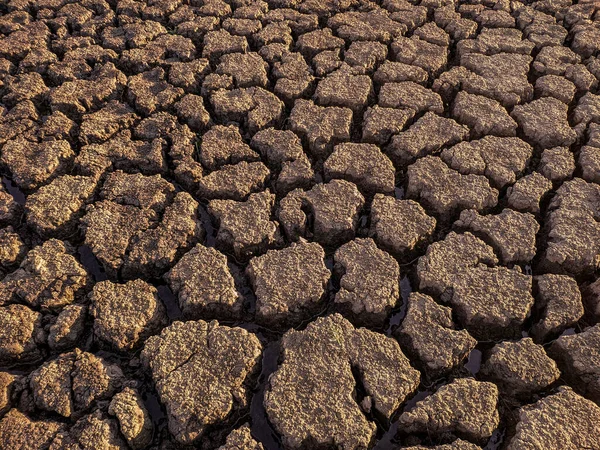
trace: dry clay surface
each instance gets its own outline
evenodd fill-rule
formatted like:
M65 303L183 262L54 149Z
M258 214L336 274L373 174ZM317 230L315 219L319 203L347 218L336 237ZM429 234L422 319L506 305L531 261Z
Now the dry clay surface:
M0 0L0 450L172 450L193 448L231 450L499 450L600 450L600 1L585 0Z

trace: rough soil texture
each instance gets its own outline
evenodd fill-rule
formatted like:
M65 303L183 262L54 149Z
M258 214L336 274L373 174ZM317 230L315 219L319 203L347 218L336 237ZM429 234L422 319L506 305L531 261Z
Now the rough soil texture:
M589 0L0 0L0 450L218 450L509 450L600 450L600 2Z

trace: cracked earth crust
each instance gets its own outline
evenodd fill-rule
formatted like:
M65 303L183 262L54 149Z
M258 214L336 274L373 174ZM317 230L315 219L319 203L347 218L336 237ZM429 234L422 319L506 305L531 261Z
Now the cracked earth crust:
M313 450L554 450L600 450L600 0L0 0L0 450Z

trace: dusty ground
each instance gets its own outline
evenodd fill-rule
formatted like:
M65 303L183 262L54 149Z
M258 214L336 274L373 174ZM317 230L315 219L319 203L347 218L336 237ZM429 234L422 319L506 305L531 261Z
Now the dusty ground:
M0 0L0 450L216 449L261 450L337 449L600 450L600 2L569 0Z

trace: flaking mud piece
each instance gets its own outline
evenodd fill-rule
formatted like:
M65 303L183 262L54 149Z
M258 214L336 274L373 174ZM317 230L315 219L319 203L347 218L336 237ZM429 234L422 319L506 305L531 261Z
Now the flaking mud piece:
M483 138L466 142L461 142L449 148L444 149L441 154L441 158L452 168L465 175L469 174L484 175L492 182L493 186L501 188L509 184L513 184L526 168L533 152L532 146L517 137L505 137L487 136Z
M49 448L56 434L66 426L58 421L47 419L36 420L29 417L15 408L7 412L0 422L0 447L8 449L16 449L20 448L29 449L40 449Z
M475 95L462 91L457 94L452 105L452 115L458 122L471 127L471 134L476 137L481 137L487 135L506 137L516 136L517 124L509 115L505 108L498 101L479 95Z
M262 129L279 125L283 118L285 104L273 94L260 87L251 87L231 90L222 89L218 90L210 96L210 102L217 118L225 122L235 121L245 128L251 135Z
M306 155L303 155L294 161L287 161L282 164L281 170L274 185L275 192L282 196L293 190L298 188L307 189L314 184L315 178L315 174L312 169L311 164Z
M276 95L281 98L288 107L292 107L294 103L295 99L309 96L314 86L315 79L312 74L312 71L301 54L297 53L282 54L281 61L276 61L273 65L273 75L277 80L273 89Z
M305 33L298 37L296 44L298 50L307 60L311 60L315 56L323 51L332 50L344 47L344 40L341 38L333 35L330 28L325 28L316 30Z
M407 197L421 201L422 205L441 217L448 217L462 210L471 208L480 211L494 207L498 200L498 191L492 187L485 176L470 174L464 175L451 168L438 157L428 156L417 161L408 167Z
M106 280L95 284L93 290L89 296L89 311L93 319L93 328L95 337L102 342L119 351L129 351L142 343L148 337L159 332L167 323L166 312L155 287L139 279L130 281L124 284L116 284Z
M405 109L385 108L376 105L367 109L363 116L362 137L362 141L375 144L382 145L386 144L392 136L400 133L408 122L414 115L414 111Z
M534 281L536 297L536 308L540 314L540 320L532 326L530 333L534 340L541 342L549 338L556 337L566 329L574 325L584 314L584 308L582 302L582 296L576 281L567 275L546 274L533 277Z
M176 322L163 330L160 335L154 336L147 340L141 358L150 371L161 402L166 407L170 431L179 443L188 444L198 441L209 427L222 422L232 415L243 414L249 405L250 391L259 367L262 347L256 336L241 328L220 326L218 322L191 321L187 322Z
M108 413L116 417L119 423L119 429L129 445L133 450L146 448L150 445L153 435L153 425L149 414L143 402L142 397L138 391L127 386L120 392L114 395L108 409Z
M241 161L256 161L260 159L258 154L249 147L243 140L238 128L234 126L227 126L215 125L208 131L202 135L202 142L200 146L200 161L204 167L212 171L226 164L235 164Z
M399 289L400 268L395 259L384 251L379 249L371 238L361 239L359 238L345 244L337 249L334 255L334 271L341 273L340 288L335 295L334 303L356 323L366 325L382 326L391 309L396 306L400 294Z
M218 450L264 450L263 445L252 437L250 430L250 426L246 423L239 428L231 432L228 436L224 445L218 448Z
M247 267L246 272L252 284L256 297L256 320L271 327L281 328L285 325L297 324L317 313L323 306L325 289L331 274L324 264L325 252L319 244L301 241L281 250L270 250L264 255L253 258Z
M510 209L504 209L500 214L483 216L474 210L466 210L462 211L458 220L453 225L459 229L468 230L494 247L500 257L501 262L506 265L529 263L534 257L536 253L536 235L540 227L533 214L516 212Z
M242 298L236 289L234 279L227 265L227 257L213 248L197 244L194 248L184 255L178 262L164 277L174 293L177 295L179 306L185 317L192 319L218 317L235 319L239 317L242 311Z
M498 389L493 383L476 381L470 378L459 378L438 389L434 394L418 402L414 408L402 414L399 419L400 429L406 433L424 433L433 437L456 436L481 444L485 444L499 424L499 414L497 409L498 395Z
M63 174L69 169L75 155L68 141L62 140L44 141L40 143L31 142L20 137L5 143L0 154L0 165L4 166L12 175L12 180L16 185L25 190L33 190L50 181L59 175Z
M576 133L569 125L567 118L568 106L553 98L545 97L523 105L516 105L511 114L522 128L524 134L531 143L542 148L550 148L558 146L569 146L575 142L577 137Z
M434 446L420 446L402 447L406 450L480 450L481 447L467 441L458 439L450 444L446 444Z
M541 203L548 195L552 188L552 182L536 171L517 180L515 184L509 187L507 191L507 202L509 207L518 211L524 212L528 212L539 215Z
M412 293L409 297L406 315L395 335L410 356L414 358L421 364L429 379L434 380L446 374L459 365L476 345L477 341L465 330L457 330L452 318L451 308L437 304L430 296L418 293Z
M478 374L487 380L493 381L504 394L514 396L527 396L546 389L560 378L561 374L555 363L546 353L543 347L534 343L531 338L525 338L515 342L505 341L494 346L490 351Z
M587 398L600 403L600 326L598 324L584 330L583 332L577 334L560 336L557 340L553 342L549 349L549 355L556 360L561 371L564 379L580 393Z
M76 302L82 298L91 281L86 271L72 254L73 250L69 243L51 239L29 251L19 268L0 281L0 304L4 305L13 302L23 303L35 309L58 311L66 305Z
M281 437L284 449L299 449L307 447L330 447L352 449L368 448L375 440L376 424L368 418L374 415L388 421L392 414L417 388L420 377L419 372L412 368L395 340L363 328L355 329L348 321L338 314L314 320L304 331L289 330L282 339L282 352L279 367L269 379L264 404L269 420ZM356 385L364 387L365 395L363 399L357 398Z
M211 120L209 112L205 109L203 97L193 94L187 94L181 98L178 102L174 104L174 108L178 117L194 131L202 131L208 126Z
M172 86L165 80L166 75L163 69L159 67L152 70L130 77L128 83L127 97L130 102L141 115L147 116L158 110L169 109L184 93L183 89Z
M332 154L324 161L323 168L326 179L340 178L353 182L367 195L378 193L392 194L395 187L395 169L390 159L374 144L343 143L335 146Z
M100 195L103 200L88 206L86 214L81 221L86 243L102 264L110 277L115 277L120 270L125 278L148 277L158 277L169 269L177 258L193 245L196 240L203 237L204 231L197 225L197 202L186 192L174 193L174 186L158 175L147 177L140 174L128 174L118 171L108 175Z
M595 271L600 265L600 227L598 206L600 202L600 186L576 178L566 182L558 189L549 206L545 224L548 234L546 251L542 254L541 264L553 272L564 272L578 276ZM577 227L573 227L573 223L577 223Z
M291 192L281 200L277 215L286 235L290 240L295 241L299 238L305 236L310 232L315 240L321 244L335 246L351 239L355 236L360 211L364 205L365 200L353 183L343 180L333 180L325 184L318 184L308 191L297 189ZM312 230L307 226L308 218L304 208L306 206L312 215Z
M382 86L379 92L378 103L379 106L388 108L407 109L413 110L415 114L420 114L428 111L439 114L443 114L444 110L444 105L441 97L436 93L412 81L407 81L398 83L387 83Z
M199 186L198 193L200 197L208 200L217 199L230 199L239 201L243 201L252 193L262 190L270 175L269 169L261 162L249 162L243 161L237 164L223 166L200 179L198 183Z
M319 106L308 100L298 99L295 103L289 117L289 126L291 130L306 140L311 154L318 158L324 158L331 152L334 145L340 142L349 141L353 116L352 110L348 108L332 107L325 107Z
M78 350L63 354L46 362L28 376L28 383L36 407L44 411L56 413L64 417L70 417L87 410L99 401L109 399L121 385L124 381L122 371L118 366L109 364L106 360L89 353Z
M76 231L79 219L83 212L83 207L91 200L97 185L97 179L93 177L64 175L43 186L34 193L27 197L25 209L27 223L30 229L43 237L54 237L65 238L70 236Z
M408 130L393 137L386 151L394 163L399 166L405 166L411 163L416 159L434 153L443 147L455 144L465 139L469 136L469 129L465 126L459 124L452 119L439 116L431 112L427 112L424 116L417 120Z
M408 256L413 252L426 243L434 231L436 224L435 218L428 216L426 212L418 203L411 200L402 200L376 193L371 206L371 210L369 236L373 238L378 245L395 256L401 258Z
M231 200L212 200L209 204L208 211L218 222L217 244L224 250L233 253L237 259L243 260L257 253L264 253L270 246L283 243L278 222L271 220L272 212L276 196L268 191L264 191L250 195L246 202L238 202Z
M523 406L519 411L519 420L516 426L515 434L508 443L507 450L514 450L548 448L594 448L600 446L600 407L591 401L580 396L567 386L559 388L558 392L544 398L533 404Z

